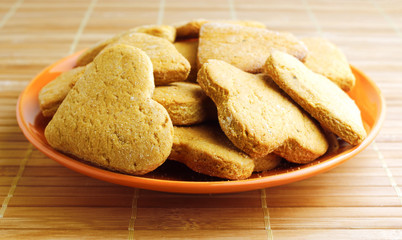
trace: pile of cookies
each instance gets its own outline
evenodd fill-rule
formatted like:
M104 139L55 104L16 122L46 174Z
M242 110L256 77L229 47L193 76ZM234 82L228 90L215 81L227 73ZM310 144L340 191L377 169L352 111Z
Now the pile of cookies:
M197 172L226 179L246 179L254 172L266 171L274 168L284 161L302 164L311 162L337 146L338 138L352 145L360 144L366 136L359 109L354 102L345 92L354 87L355 80L345 56L335 45L323 38L306 38L300 40L290 33L270 31L261 23L253 21L210 21L200 19L174 25L151 25L134 28L103 41L88 49L79 57L75 68L62 74L44 87L39 94L40 109L45 117L52 117L45 130L45 137L53 148L104 168L132 175L142 175L154 170L168 159L180 162Z

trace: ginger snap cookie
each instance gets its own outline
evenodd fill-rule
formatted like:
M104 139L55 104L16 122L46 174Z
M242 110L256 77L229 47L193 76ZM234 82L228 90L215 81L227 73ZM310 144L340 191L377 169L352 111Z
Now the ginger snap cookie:
M346 57L344 53L336 46L328 40L323 38L313 37L311 38L305 38L301 39L306 45L309 50L309 53L305 59L304 63L309 69L326 77L335 83L341 88L345 91L351 90L354 85L356 81Z
M198 40L196 39L192 39L190 40L175 42L174 45L179 52L189 61L191 68L191 70L186 80L186 81L191 82L196 82L197 74L197 60L198 44Z
M172 150L169 159L175 160L183 163L193 170L200 173L212 176L228 179L244 179L249 177L255 169L254 160L234 146L221 130L217 124L204 124L186 127L174 127L174 138ZM258 171L266 170L274 168L279 164L280 158L271 153L269 156L259 159L258 164Z
M39 98L39 105L43 116L48 117L52 117L55 113L61 103L67 95L68 93L75 84L78 79L83 75L85 71L85 67L78 67L66 72L61 73L58 77L53 80L43 87L39 93L38 100Z
M94 58L107 46L114 43L119 39L124 36L129 35L133 33L145 33L154 36L158 37L163 38L171 42L174 42L176 35L176 30L174 27L167 25L146 25L144 26L139 26L123 32L117 34L110 38L100 41L90 48L81 54L77 60L76 66L84 66L93 61Z
M352 145L356 145L362 142L367 135L362 122L360 111L353 100L333 82L327 78L310 70L301 62L292 56L286 53L278 51L273 51L266 61L264 71L296 102L316 119L321 123L321 125Z
M152 171L159 166L166 160L170 153L173 141L173 126L166 110L158 103L151 99L154 88L152 64L149 58L142 50L126 45L116 45L105 50L94 59L93 63L87 66L85 72L70 91L45 129L45 136L49 144L54 148L105 168L130 174L139 175Z
M273 152L289 161L299 163L307 163L324 154L328 148L328 144L321 129L315 121L288 97L272 80L268 75L262 74L254 75L243 71L223 61L217 60L209 60L203 65L198 74L198 81L202 89L214 102L217 107L220 126L226 135L234 145L254 158L261 157Z
M167 110L172 121L173 125L191 125L201 123L210 120L217 119L216 107L210 98L206 96L202 89L198 84L185 82L179 82L175 83L172 83L165 86L160 86L156 87L152 98L163 106Z
M176 26L176 30L177 38L197 38L199 37L199 33L202 26L207 23L224 23L237 25L250 27L261 28L265 28L265 25L262 23L257 21L243 20L213 20L199 19L195 19L193 20L188 22L184 22L173 24Z
M263 29L239 26L227 24L207 23L202 26L200 34L197 60L198 68L209 59L222 60L244 71L252 73L258 73L262 72L264 64L272 49L282 50L297 57L298 59L303 60L307 54L307 49L305 45L290 33L282 33Z

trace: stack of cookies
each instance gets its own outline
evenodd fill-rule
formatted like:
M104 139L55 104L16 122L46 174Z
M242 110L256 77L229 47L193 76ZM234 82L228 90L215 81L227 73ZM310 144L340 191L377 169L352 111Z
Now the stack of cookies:
M338 139L353 145L360 144L366 136L359 110L353 100L345 93L355 85L355 80L345 56L333 43L321 38L311 38L299 39L290 33L269 30L261 23L253 21L211 21L200 19L175 25L150 25L134 28L103 41L88 49L79 57L75 68L62 74L44 87L39 94L40 107L43 115L51 119L45 130L45 137L53 148L104 168L132 175L143 175L156 169L168 159L183 163L196 172L231 180L246 179L254 172L268 171L278 166L281 161L306 164L337 148Z

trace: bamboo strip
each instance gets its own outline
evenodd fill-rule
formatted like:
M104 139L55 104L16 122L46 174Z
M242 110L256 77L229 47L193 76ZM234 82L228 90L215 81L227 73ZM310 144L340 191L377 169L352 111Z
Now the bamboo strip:
M127 235L126 230L114 230L90 229L86 230L72 229L71 230L67 229L31 229L23 230L20 229L16 230L1 230L2 237L6 239L24 239L41 240L48 239L50 240L55 238L64 239L71 239L71 240L84 238L89 240L110 239L127 239Z
M0 22L0 29L4 27L9 20L15 13L19 7L20 7L23 2L23 0L17 0L11 7L8 12L4 15Z
M334 239L344 239L365 240L369 240L388 239L386 240L398 239L402 234L402 230L398 229L344 229L320 229L316 230L308 229L304 230L296 229L298 230L289 229L284 230L277 230L276 236L280 239L288 239L290 240L303 238L306 239L322 239L329 236Z
M128 195L113 196L109 196L105 194L105 196L95 197L68 196L60 197L35 197L23 196L21 197L17 196L13 197L8 205L10 207L35 207L39 209L42 207L130 207L131 205L132 196Z
M9 202L15 193L16 185L17 187L18 182L20 179L25 168L25 165L30 156L31 155L33 146L31 145L29 145L28 150L27 150L23 160L21 162L19 166L18 171L15 176L15 177L12 182L8 192L5 199L3 200L2 205L0 209L0 219L3 218L3 217L8 206Z

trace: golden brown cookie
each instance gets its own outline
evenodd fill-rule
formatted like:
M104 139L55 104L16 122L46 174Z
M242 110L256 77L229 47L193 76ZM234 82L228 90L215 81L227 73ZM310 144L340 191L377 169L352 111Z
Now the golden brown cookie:
M139 26L131 29L127 32L133 33L137 33L135 32L141 33L145 33L154 36L163 38L173 43L175 41L176 35L176 31L175 27L168 25L145 25L143 26Z
M124 36L129 35L133 33L144 33L158 37L163 38L171 42L174 42L176 35L176 30L174 27L167 25L144 25L146 26L141 26L130 29L130 30L119 33L108 39L100 41L80 55L80 56L77 60L76 66L84 66L93 61L93 60L107 45L115 43L119 39Z
M118 34L110 38L105 40L101 40L91 47L85 50L78 58L76 62L76 67L83 66L84 66L92 62L97 55L108 45L116 42L118 38L120 38L122 34Z
M232 180L248 178L252 173L254 169L254 161L248 156L235 147L222 132L218 125L208 125L204 124L188 127L174 127L174 138L172 150L169 159L175 160L183 163L194 171L204 174Z
M163 86L156 87L152 98L163 106L167 110L174 125L191 125L204 122L210 120L217 119L216 107L209 97L208 98L197 83L178 82Z
M169 155L173 141L173 126L166 110L158 103L151 99L154 88L152 69L152 64L149 58L142 50L126 45L117 45L104 51L95 58L92 64L88 65L84 74L70 91L54 116L45 129L45 136L49 144L54 148L105 168L131 174L140 175L152 171L163 163Z
M360 111L353 100L333 82L325 77L310 70L302 63L291 55L278 51L273 51L267 60L264 70L289 96L316 119L320 122L322 126L326 128L347 142L353 145L361 143L366 136L361 117Z
M264 64L272 49L282 50L291 54L302 60L307 56L307 49L303 43L289 33L281 33L268 30L227 24L208 23L203 25L201 29L198 50L198 68L209 59L215 59L222 60L247 72L254 73L258 73L262 72Z
M155 85L165 85L172 82L178 82L186 80L191 69L190 65L186 58L177 51L173 44L166 40L161 38L142 33L132 33L132 34L123 36L116 41L117 42L108 46L109 47L115 44L125 44L136 47L144 51L150 58L153 65L153 70Z
M62 73L56 78L43 87L39 93L39 103L42 114L46 117L52 117L55 113L61 103L67 95L70 90L75 84L78 79L83 75L85 71L85 67L78 67L66 72Z
M262 157L257 158L253 158L254 163L255 167L254 168L254 172L261 172L271 170L277 167L281 163L282 159L282 158L277 155L273 153L271 153L267 155Z
M255 21L243 20L212 20L200 19L196 19L188 22L183 22L175 24L176 28L177 39L178 38L197 38L199 37L199 33L202 26L207 23L224 23L237 25L249 27L264 28L266 27L263 23Z
M336 46L328 40L323 38L314 37L312 38L307 38L301 39L306 45L309 50L309 53L305 59L304 63L309 69L326 77L335 83L341 88L345 91L349 91L355 84L355 77L352 72L349 64L346 57L342 51Z
M192 82L196 82L197 74L197 59L198 43L198 39L192 39L190 40L175 42L174 45L179 52L189 61L191 68L191 70L188 77L186 81Z
M292 162L305 163L312 161L326 152L328 145L324 135L315 121L292 101L272 80L268 75L260 74L256 75L245 72L223 61L217 60L209 60L200 70L198 74L198 82L206 94L214 101L218 111L218 118L222 129L234 145L253 157L261 157L273 152Z

